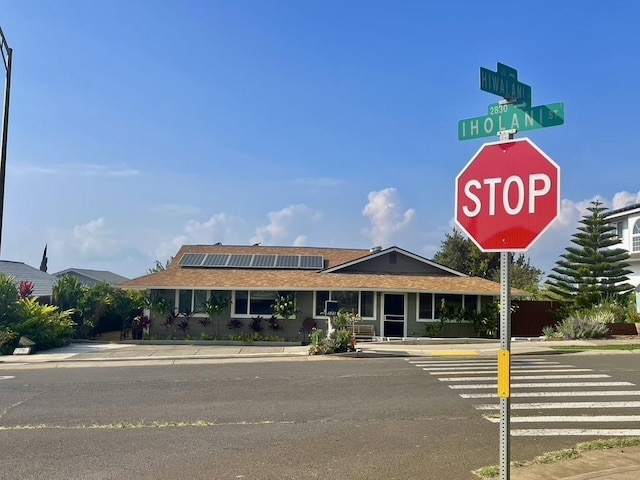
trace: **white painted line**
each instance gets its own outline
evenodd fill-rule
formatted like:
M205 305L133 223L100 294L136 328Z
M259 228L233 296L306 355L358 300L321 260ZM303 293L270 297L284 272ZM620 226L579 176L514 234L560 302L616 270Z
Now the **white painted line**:
M0 376L0 380L10 379L15 378L15 376Z
M518 373L553 373L560 372L558 373L581 372L592 372L592 369L582 368L555 368L553 369L527 369L519 370ZM472 374L476 374L480 375L485 374L490 372L478 371L441 371L437 372L430 372L431 375L441 375ZM422 370L428 371L428 369L424 369Z
M614 436L618 437L623 436L640 436L640 429L512 429L509 435L518 437L527 436L595 436L599 437L604 436Z
M573 388L578 387L602 387L637 386L630 382L567 382L559 383L555 383L516 383L511 385L511 389L518 388L560 388L569 387ZM497 389L497 385L495 382L490 384L477 384L449 385L449 388L454 389Z
M511 376L511 380L534 380L538 379L543 380L559 379L602 378L610 378L610 376L606 374L578 374L574 375L538 375L540 376L533 375ZM445 382L468 381L482 381L497 380L497 376L492 376L490 377L449 377L439 378L439 380Z
M640 415L601 415L597 416L546 416L516 417L512 416L510 419L511 423L545 423L549 422L554 423L561 422L592 423L607 422L605 423L626 422L640 422ZM493 423L500 423L500 416L493 416L491 417L485 417L485 419Z
M497 364L490 366L458 366L436 367L419 365L415 365L418 367L422 367L423 370L428 371L433 371L435 372L440 371L453 370L457 371L480 370L497 370ZM537 365L511 365L511 370L515 369L519 370L524 369L532 369L547 368L551 369L566 368L578 368L568 365L555 365L539 364Z
M408 362L417 366L447 366L451 365L470 366L472 367L478 365L497 365L497 360L476 360L454 361L447 361L443 360L441 361L412 361ZM518 364L521 365L536 365L559 364L559 362L554 362L542 360L538 361L512 361L512 365Z
M633 391L577 391L553 392L544 391L540 392L513 392L511 395L512 398L554 397L579 397L612 396L640 396L640 391ZM465 398L497 398L497 392L495 393L464 393L460 394L460 397Z
M562 409L615 408L636 408L640 407L640 401L619 401L615 402L560 402L538 403L511 403L511 409L514 410L547 409ZM478 410L499 410L500 406L499 404L478 404L473 407Z

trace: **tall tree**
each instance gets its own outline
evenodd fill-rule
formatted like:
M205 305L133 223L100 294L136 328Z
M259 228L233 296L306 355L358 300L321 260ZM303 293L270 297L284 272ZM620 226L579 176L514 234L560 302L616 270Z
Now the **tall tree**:
M629 251L615 247L620 241L617 236L615 226L607 222L606 217L607 208L598 200L594 200L588 209L589 213L584 215L571 241L575 246L566 247L566 251L556 263L546 283L548 291L561 299L572 302L575 308L589 307L620 295L625 296L633 290L633 286L628 283L628 275L633 272L628 269Z
M45 245L43 254L39 270L40 270L46 273L47 271L47 265L48 261L47 254L47 245Z
M500 254L496 252L483 252L474 244L472 240L464 236L460 231L453 229L452 233L447 233L439 251L434 256L434 261L462 273L495 281L499 281L500 275ZM531 265L530 260L522 254L512 255L512 287L530 290L537 290L543 271Z

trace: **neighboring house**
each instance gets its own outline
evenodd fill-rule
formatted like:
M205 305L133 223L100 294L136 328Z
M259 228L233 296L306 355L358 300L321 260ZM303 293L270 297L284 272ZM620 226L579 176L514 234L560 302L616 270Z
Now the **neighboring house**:
M90 287L103 283L115 285L128 281L129 279L120 275L108 271L85 269L75 268L71 268L53 274L56 278L60 278L64 276L71 276L77 278L80 283L85 286Z
M636 204L625 207L608 211L606 215L608 221L616 227L617 234L621 241L616 247L625 249L629 251L630 257L629 261L630 265L629 269L634 272L629 275L629 282L635 286L640 285L640 204Z
M171 265L165 270L128 281L118 286L128 289L147 290L151 297L160 296L167 298L178 312L194 312L212 294L227 297L232 303L220 319L221 331L231 318L244 320L245 332L253 316L271 317L275 294L291 293L295 295L298 315L284 323L286 330L276 334L286 338L295 338L305 319L314 319L319 328L327 328L327 318L323 313L326 300L336 300L342 308L359 315L364 323L373 325L377 336L392 337L424 337L427 325L439 322L442 304L478 311L487 304L493 303L500 292L500 284L479 278L470 277L398 247L372 250L298 247L201 245L185 246L180 249ZM152 318L152 334L164 335L163 319ZM190 335L197 334L198 322L191 322Z
M22 281L28 281L33 283L35 287L33 295L39 298L42 303L52 304L53 289L57 281L56 277L40 270L20 262L0 260L0 272L8 277L13 277L18 283Z

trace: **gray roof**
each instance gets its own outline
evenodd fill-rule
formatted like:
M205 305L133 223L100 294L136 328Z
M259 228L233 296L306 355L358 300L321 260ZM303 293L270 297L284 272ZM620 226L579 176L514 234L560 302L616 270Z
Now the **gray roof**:
M57 281L56 277L26 264L22 262L0 260L0 272L6 276L15 278L18 283L23 280L32 282L35 286L33 295L38 296L52 296L53 288Z
M111 284L118 284L130 280L130 279L109 271L75 268L70 268L53 274L57 279L69 273L74 273L78 275L81 275L98 282L103 282Z

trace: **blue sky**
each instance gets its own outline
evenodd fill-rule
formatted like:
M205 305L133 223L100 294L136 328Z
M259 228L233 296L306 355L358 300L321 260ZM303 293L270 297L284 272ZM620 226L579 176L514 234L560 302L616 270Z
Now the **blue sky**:
M548 272L565 248L587 203L598 195L612 208L640 201L640 136L637 131L640 97L636 85L640 67L637 61L639 7L630 1L540 1L502 9L487 2L238 0L234 1L6 0L0 4L1 27L14 51L9 147L1 257L39 266L44 244L48 244L49 273L72 267L106 269L130 277L140 276L158 260L165 261L183 244L204 243L329 246L361 248L395 245L431 258L454 222L454 178L484 141L457 141L457 120L486 114L488 105L499 98L479 90L479 69L501 62L518 69L520 80L532 86L534 105L565 101L566 125L527 133L562 168L562 217L528 252L533 264Z

